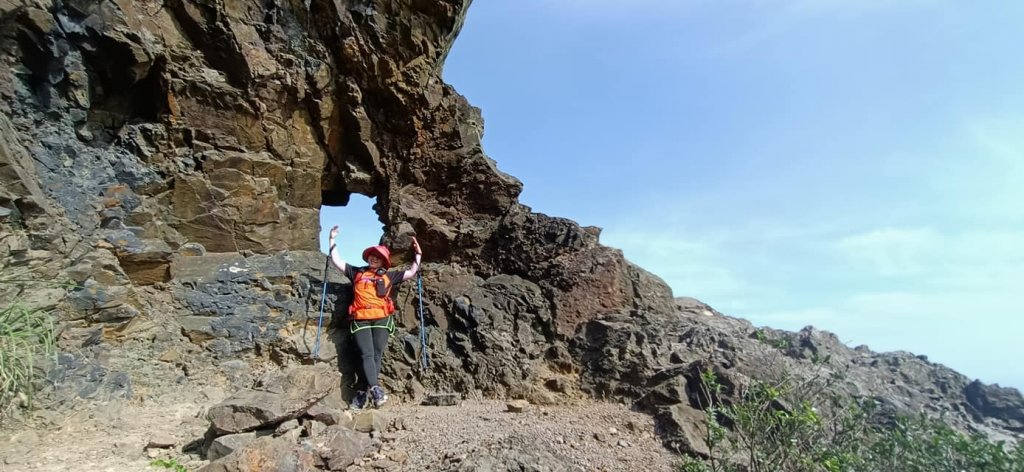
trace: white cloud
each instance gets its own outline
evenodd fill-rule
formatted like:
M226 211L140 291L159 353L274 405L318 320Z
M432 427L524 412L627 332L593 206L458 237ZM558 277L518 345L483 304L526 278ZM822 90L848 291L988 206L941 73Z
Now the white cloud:
M928 266L929 260L939 246L940 238L933 230L926 228L883 228L841 238L836 245L843 255L856 264L867 264L877 275L885 277L911 275L920 273Z
M602 244L621 249L627 259L664 279L673 289L675 296L714 297L731 297L749 288L728 267L721 257L721 247L713 241L691 239L686 233L666 231L635 231L626 227L606 228L602 235Z
M926 284L935 289L981 288L1003 289L1008 281L1024 280L1024 229L948 229L941 232L931 228L883 228L840 238L834 245L839 254L856 268L867 269L879 277L902 277L907 281L912 275L917 285Z
M1019 175L1024 171L1024 120L1002 119L980 119L968 125L968 132L975 142L987 157L1003 165L1004 169Z
M974 119L938 140L931 155L926 152L872 159L875 171L914 183L892 194L892 207L872 207L872 213L850 212L805 226L781 213L732 221L720 215L709 219L695 208L717 208L711 203L702 206L686 200L665 205L680 209L672 213L633 214L605 230L603 243L623 249L628 258L664 278L679 295L697 296L726 314L744 317L756 324L795 330L809 324L835 332L844 343L869 345L874 350L909 350L983 380L1024 388L1024 370L1007 360L1024 356L1024 346L1017 338L1024 328L1024 297L1019 296L1024 271L1024 119Z
M962 156L957 166L945 181L964 201L965 209L990 218L1001 218L1024 224L1024 137L1024 119L977 119L967 124L966 138L974 150L970 155Z

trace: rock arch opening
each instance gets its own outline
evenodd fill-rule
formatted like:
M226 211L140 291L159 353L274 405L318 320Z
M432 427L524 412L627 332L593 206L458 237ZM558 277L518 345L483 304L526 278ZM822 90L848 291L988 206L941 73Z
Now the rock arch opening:
M329 231L335 225L339 226L339 232L337 240L337 249L344 260L358 266L362 261L361 256L362 250L369 246L378 244L381 239L383 229L383 225L374 207L376 203L376 198L354 193L352 193L344 205L322 205L320 209L320 250L325 253L329 251L328 242Z

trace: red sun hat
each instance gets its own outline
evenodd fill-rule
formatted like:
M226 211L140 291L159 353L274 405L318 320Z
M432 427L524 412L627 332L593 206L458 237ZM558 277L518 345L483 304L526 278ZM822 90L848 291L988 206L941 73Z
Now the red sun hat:
M364 261L368 262L369 256L374 252L383 259L383 263L385 268L391 268L390 253L389 249L383 245L378 245L367 248L363 251L362 256Z

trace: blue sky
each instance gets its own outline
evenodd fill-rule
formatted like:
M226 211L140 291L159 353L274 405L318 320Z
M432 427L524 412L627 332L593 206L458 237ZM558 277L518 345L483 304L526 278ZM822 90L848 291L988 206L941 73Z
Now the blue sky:
M1024 2L916 0L635 0L631 2L604 0L477 0L445 66L444 78L484 111L484 149L502 169L525 182L521 201L537 211L604 228L602 243L623 249L627 258L666 279L677 296L695 296L723 312L762 325L795 330L809 324L832 331L851 346L866 344L876 351L909 350L984 381L1024 388L1024 295L1024 105ZM368 199L357 199L347 208L354 216L325 215L325 230L339 218L352 233L351 258L379 236L380 225L370 213Z

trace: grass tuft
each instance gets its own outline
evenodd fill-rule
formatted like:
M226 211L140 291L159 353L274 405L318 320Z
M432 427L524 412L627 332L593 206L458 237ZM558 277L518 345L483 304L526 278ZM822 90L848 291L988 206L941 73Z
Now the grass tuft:
M33 384L39 373L36 364L40 357L52 355L55 351L54 325L50 314L42 310L28 308L17 300L8 306L0 308L0 413L7 413L12 408L19 406L33 408Z

